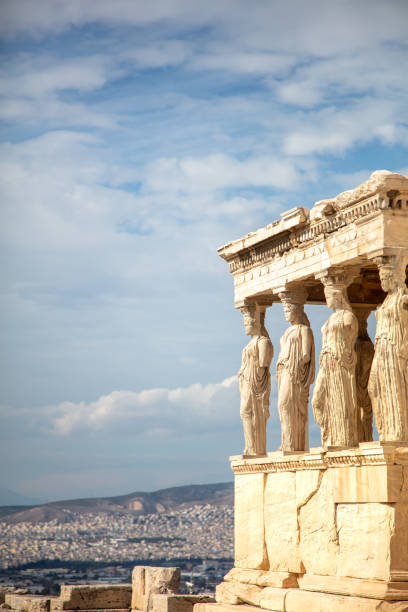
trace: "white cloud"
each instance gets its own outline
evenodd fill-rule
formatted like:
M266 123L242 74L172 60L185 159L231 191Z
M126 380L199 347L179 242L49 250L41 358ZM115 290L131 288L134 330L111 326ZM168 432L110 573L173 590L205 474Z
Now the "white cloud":
M178 40L170 40L166 41L160 41L154 44L147 44L141 47L131 48L120 54L119 58L132 63L138 68L145 69L156 68L160 68L172 66L176 66L183 63L191 54L192 45L188 41Z
M36 98L66 89L74 89L82 92L91 91L104 85L108 79L112 77L112 66L108 57L100 56L73 57L62 59L57 59L50 56L31 55L23 55L17 62L13 62L7 68L8 75L2 74L0 91L2 95L12 92L14 96L32 97Z
M83 103L77 102L65 102L54 96L26 100L9 97L0 108L0 118L9 124L17 122L24 128L37 130L38 128L47 129L83 128L90 129L96 128L113 129L118 126L115 120L109 113L104 113L90 107Z
M310 54L320 57L327 54L336 54L345 48L358 50L368 45L375 45L379 41L386 41L405 36L406 4L397 0L390 0L386 3L345 0L335 3L328 3L323 0L310 0L306 7L303 0L294 0L286 4L256 1L249 4L244 0L227 0L192 4L189 0L152 0L142 3L127 0L88 2L77 0L37 0L34 5L30 0L3 0L1 30L3 36L12 37L20 33L25 33L35 37L41 37L51 32L57 33L75 26L81 26L92 23L140 27L155 24L163 24L178 29L188 26L211 27L222 33L221 40L240 40L241 49L251 47L258 50L277 50Z
M203 157L193 157L160 159L150 164L146 170L146 184L152 191L176 191L190 193L246 186L259 186L283 189L296 189L302 179L301 173L302 163L287 159L278 158L270 156L254 157L241 161L225 154L215 154Z
M7 243L25 248L34 247L74 248L86 245L90 247L107 239L107 235L115 234L115 226L138 201L132 194L115 190L115 207L112 203L112 189L101 184L117 180L119 172L124 179L127 170L116 171L102 155L98 138L85 132L55 131L19 144L4 143L0 148L2 176L5 177L1 186L3 198L3 233Z
M16 409L6 405L0 405L0 413L3 419L18 418L26 420L26 425L59 435L67 436L79 430L99 432L109 432L115 430L127 431L134 436L164 436L182 431L197 435L205 434L222 429L235 428L239 420L239 397L237 376L233 375L219 382L206 384L196 383L183 387L171 388L152 388L139 391L113 391L92 402L81 401L77 402L66 401L53 405Z
M212 45L211 52L205 53L197 54L191 62L189 66L195 69L220 70L245 74L258 75L278 76L286 72L297 63L296 57L285 53L250 51L242 52L232 46L224 45Z
M66 435L78 429L98 430L128 427L135 436L146 435L167 435L183 431L206 433L222 427L230 427L236 420L238 398L237 377L233 376L218 383L203 385L199 383L173 389L160 388L143 390L139 392L125 391L116 391L100 397L97 401L89 403L63 402L56 406L45 408L44 412L50 416L54 431L59 434Z
M120 68L108 56L98 55L79 57L57 58L51 55L27 53L8 58L7 64L2 70L0 76L0 92L3 98L3 102L0 108L0 117L8 122L17 121L38 125L43 121L48 125L60 126L79 125L86 125L88 129L94 127L113 128L116 124L112 117L95 108L91 110L78 96L91 92L117 77L120 73ZM65 98L68 91L71 96Z
M5 0L2 7L3 23L1 30L3 36L12 37L19 33L25 32L35 37L40 37L51 31L58 33L71 27L94 23L141 26L162 21L179 21L183 23L199 23L205 21L213 21L219 13L219 8L199 4L193 6L189 0L174 0L170 3L162 0L151 0L147 3L134 2L130 0L116 0L115 4L108 0L98 0L98 2L84 2L80 0L71 0L67 3L63 0L38 0L34 6L30 0L20 0L17 6L13 0Z
M339 155L356 144L364 144L377 139L386 144L405 143L407 138L408 131L403 118L401 101L367 97L360 98L355 102L341 108L331 106L320 110L311 115L298 114L293 122L294 126L285 135L283 139L283 150L288 155L315 155L329 152L335 155Z
M339 56L315 60L304 65L300 65L294 73L281 81L270 81L278 96L283 102L288 103L301 107L307 107L334 101L338 95L340 103L346 101L349 97L364 93L388 97L407 94L408 90L406 80L402 78L401 67L407 59L407 47L403 45L395 48L380 44L375 48L368 48L356 54L346 52Z
M390 0L387 4L379 2L344 0L337 2L327 2L323 0L310 0L306 3L302 0L291 0L291 2L278 5L272 2L260 3L253 11L253 4L242 2L228 30L239 39L241 45L299 54L307 62L307 57L316 57L335 56L345 51L358 53L363 49L369 47L373 48L383 41L392 42L398 39L405 40L405 24L408 12L406 3L398 0Z
M51 249L73 252L81 249L99 256L101 262L108 258L108 268L120 257L128 253L129 265L137 247L133 235L143 235L154 231L162 235L164 230L164 220L175 236L183 234L184 250L179 246L184 255L192 235L191 249L197 246L197 233L204 238L204 224L182 233L179 220L217 223L216 231L225 231L222 224L228 220L231 231L238 233L245 223L259 222L266 200L253 194L225 197L221 190L243 186L270 186L290 190L304 180L301 158L295 162L265 157L257 157L241 162L230 156L220 155L166 159L160 159L142 168L121 165L114 160L101 138L87 133L57 130L18 144L5 143L0 146L0 170L4 179L0 186L3 200L3 241L13 248L42 250ZM141 195L121 189L121 183L141 181ZM121 269L114 271L116 275L126 274L128 267L121 264ZM279 204L270 201L268 210L278 210Z

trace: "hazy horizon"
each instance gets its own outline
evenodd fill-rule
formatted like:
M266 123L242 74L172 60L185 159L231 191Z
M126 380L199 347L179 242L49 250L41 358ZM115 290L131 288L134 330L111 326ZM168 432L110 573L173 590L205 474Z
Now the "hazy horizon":
M0 507L15 506L27 506L42 505L52 503L67 501L74 501L80 499L93 499L121 497L134 494L135 493L153 493L168 489L184 487L185 486L201 486L194 483L189 483L185 485L180 485L173 487L166 487L162 489L141 490L123 491L116 494L107 495L89 496L89 498L70 498L72 497L53 499L39 499L26 497L19 494L14 491L7 488L0 487ZM233 484L233 478L229 479L231 480L214 483L202 483L203 486L208 485L210 486L224 484ZM20 502L4 502L8 495L9 499L20 500Z

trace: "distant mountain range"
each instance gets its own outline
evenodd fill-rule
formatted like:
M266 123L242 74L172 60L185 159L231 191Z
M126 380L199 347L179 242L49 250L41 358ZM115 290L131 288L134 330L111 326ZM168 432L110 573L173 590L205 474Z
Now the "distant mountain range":
M34 505L44 503L46 503L46 499L34 498L22 495L18 493L7 488L0 488L0 506L23 505Z
M48 521L55 519L61 522L67 522L73 520L72 512L77 512L83 514L99 512L126 512L140 514L163 512L169 510L185 508L200 504L223 505L233 505L233 482L223 483L174 487L151 492L136 492L120 496L100 498L89 498L60 501L42 504L16 504L0 507L0 521L5 521L9 523L30 522L34 523Z

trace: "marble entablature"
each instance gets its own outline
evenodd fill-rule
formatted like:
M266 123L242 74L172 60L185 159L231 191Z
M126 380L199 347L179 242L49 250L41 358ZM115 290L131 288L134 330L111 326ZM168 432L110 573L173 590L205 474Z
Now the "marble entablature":
M384 171L376 171L368 181L354 190L348 191L331 200L323 200L327 204L322 209L322 202L317 202L310 211L300 206L282 214L280 220L221 247L218 251L219 255L227 261L234 278L235 306L241 308L246 300L257 298L267 305L279 301L279 293L293 283L301 282L308 292L307 303L325 303L323 287L315 275L337 266L357 267L358 271L348 291L352 302L370 304L376 307L384 297L378 277L378 270L373 260L378 255L408 254L408 177ZM336 201L341 202L341 207L333 207Z

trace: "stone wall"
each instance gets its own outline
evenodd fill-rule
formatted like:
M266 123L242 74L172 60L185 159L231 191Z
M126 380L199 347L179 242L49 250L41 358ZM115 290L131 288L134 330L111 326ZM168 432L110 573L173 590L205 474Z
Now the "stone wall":
M132 593L132 589L131 585L125 584L117 585L61 585L60 596L50 600L50 612L57 612L65 610L119 610L128 609L130 605Z
M180 568L174 567L167 568L146 566L135 566L132 575L132 584L106 585L61 585L60 595L56 597L52 596L38 596L0 590L0 607L15 612L61 612L65 611L88 612L102 611L107 612L167 612L192 612L195 603L214 602L214 598L197 595L182 595L178 594L180 579Z
M290 454L281 452L269 453L267 457L252 458L232 457L231 462L235 475L235 566L217 588L217 602L223 605L247 604L271 610L289 610L284 601L302 602L301 594L306 593L303 607L293 609L332 610L331 605L342 600L340 596L345 596L350 610L394 609L398 603L401 610L408 610L408 443L390 443L368 442L360 444L358 448L328 451L321 448L312 449L309 453ZM306 602L313 599L310 593L336 596L316 600L316 608L307 608ZM353 599L369 599L363 605Z

